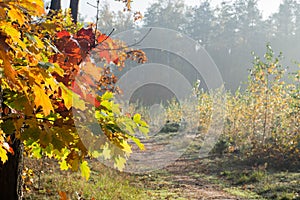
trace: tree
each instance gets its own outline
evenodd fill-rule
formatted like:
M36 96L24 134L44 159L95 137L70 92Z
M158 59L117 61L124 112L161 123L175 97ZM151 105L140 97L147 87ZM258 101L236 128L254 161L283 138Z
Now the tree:
M79 0L71 0L70 2L70 6L69 6L71 10L72 20L73 18L74 23L77 23L78 15Z
M47 156L58 160L62 169L80 170L84 177L88 179L90 171L86 160L86 156L110 158L114 161L116 168L120 169L124 168L126 159L131 153L131 146L127 141L132 140L143 150L143 146L134 135L134 130L138 130L144 133L148 131L147 124L142 120L139 114L132 116L123 115L118 105L114 103L112 91L116 90L115 85L117 79L106 67L98 68L91 62L90 53L94 52L101 58L103 62L112 63L122 68L127 58L144 62L144 54L137 50L128 49L124 44L115 41L101 33L92 26L85 28L77 27L72 21L70 16L60 11L50 19L44 15L44 6L42 0L37 0L33 3L29 0L21 1L0 3L0 61L1 75L0 79L2 111L0 126L0 199L22 199L22 193L21 172L22 144L24 143L28 151L37 158ZM77 120L84 120L79 116L87 116L87 120L79 127L74 126ZM79 130L84 130L89 137L80 137ZM91 145L86 147L83 140L89 140ZM99 130L94 134L93 128L96 124ZM98 91L102 91L102 96L97 95ZM94 107L95 113L88 112ZM117 49L111 51L110 48Z
M185 27L185 32L186 32L191 35L191 37L200 42L201 45L205 47L205 46L209 45L209 39L211 35L213 28L213 22L215 19L214 12L208 0L204 0L200 5L193 8L191 14L189 21L186 28Z
M60 10L61 8L61 0L51 0L50 9L51 10Z
M175 30L182 30L187 21L184 15L185 10L185 6L183 1L181 0L172 1L168 0L162 0L164 1L159 1L152 4L150 6L147 10L145 14L145 16L144 23L145 21L145 26L154 27L158 27L167 28Z
M133 22L131 13L119 11L117 12L112 11L109 5L110 4L105 3L101 8L99 11L98 22L98 27L101 27L101 31L104 33L108 34L109 33L114 29L114 33L119 33L123 31L129 30L134 28L134 22Z

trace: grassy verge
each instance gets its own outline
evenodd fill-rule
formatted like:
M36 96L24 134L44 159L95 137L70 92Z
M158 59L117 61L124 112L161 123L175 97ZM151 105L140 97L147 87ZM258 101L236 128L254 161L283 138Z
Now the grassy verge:
M87 181L81 177L80 173L76 173L61 171L52 160L42 161L31 160L26 161L28 171L31 172L31 176L27 176L25 179L26 185L24 199L28 200L31 199L41 199L53 200L61 199L65 196L69 199L79 199L79 197L88 200L95 200L99 199L103 200L124 199L150 199L151 195L147 190L132 185L129 183L133 182L133 178L127 175L106 167L99 162L91 162L91 178Z

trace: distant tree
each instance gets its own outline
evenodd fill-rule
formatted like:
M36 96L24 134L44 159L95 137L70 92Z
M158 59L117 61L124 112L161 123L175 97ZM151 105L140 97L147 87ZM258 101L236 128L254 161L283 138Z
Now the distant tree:
M279 38L284 40L295 34L295 30L296 28L294 23L295 21L295 17L294 15L296 7L295 8L296 5L294 0L284 0L280 5L277 13L273 14L272 19L273 19L274 37L278 39Z
M120 11L116 12L111 10L109 4L105 3L104 4L100 9L99 11L98 22L98 26L101 30L102 32L107 34L111 32L113 28L115 29L114 34L117 33L128 30L133 29L135 26L132 16L132 12L124 12Z
M167 28L175 30L182 31L184 26L187 22L187 21L185 17L185 10L186 12L185 5L183 1L184 0L173 0L175 1L167 0L163 0L161 1L157 1L148 7L145 13L144 20L145 26L152 27L160 27Z
M200 42L201 45L205 47L205 46L209 45L212 31L213 31L213 23L215 20L214 11L211 6L210 1L206 0L205 0L198 6L193 7L191 12L187 13L188 20L189 20L186 26L184 31L194 39Z

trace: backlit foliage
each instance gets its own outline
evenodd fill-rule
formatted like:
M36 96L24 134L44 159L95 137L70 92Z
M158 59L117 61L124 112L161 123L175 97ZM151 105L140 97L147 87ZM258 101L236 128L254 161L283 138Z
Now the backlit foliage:
M215 118L215 120L224 120L224 127L218 127L223 131L218 142L211 153L234 153L243 159L248 158L254 159L255 162L265 162L287 167L290 163L299 167L300 152L300 70L287 75L287 68L283 67L280 62L282 55L276 57L270 46L267 46L267 51L263 59L254 56L253 66L250 70L247 86L245 90L238 89L235 93L228 92L223 94L221 89L209 91L198 90L198 85L195 90L198 100L197 108L190 112L185 112L194 105L183 102L179 105L176 101L171 101L169 106L165 108L166 110L163 120L173 123L178 123L183 119L187 122L195 119L199 120L198 127L192 130L198 132L202 139L207 134L213 123L212 115L221 107L213 100L220 95L225 95L225 108L224 117ZM194 126L197 123L193 122Z
M88 155L96 157L101 156L114 159L115 167L121 170L124 168L126 159L131 152L131 146L127 141L132 140L143 150L143 146L134 135L135 131L139 130L146 134L148 130L147 125L138 114L131 116L123 115L119 105L113 102L113 92L117 91L114 85L117 79L106 66L107 63L113 63L121 68L127 58L142 62L146 61L145 56L141 51L128 49L124 43L116 41L96 30L93 25L86 28L73 24L69 13L60 11L45 16L43 0L31 1L21 1L0 1L0 48L1 86L4 109L2 110L0 140L0 157L2 162L7 161L7 153L14 153L10 146L13 142L11 135L25 142L27 152L35 157L39 158L43 155L56 158L63 169L81 170L83 176L89 178L89 169L84 157ZM96 121L104 135L97 136L92 133L87 120L79 127L88 131L85 139L92 140L94 147L86 147L77 132L77 127L73 124L80 121L75 113L88 116ZM101 59L103 66L100 67L91 62L91 52L97 53L97 57ZM97 91L102 92L100 97ZM96 143L99 139L100 143Z

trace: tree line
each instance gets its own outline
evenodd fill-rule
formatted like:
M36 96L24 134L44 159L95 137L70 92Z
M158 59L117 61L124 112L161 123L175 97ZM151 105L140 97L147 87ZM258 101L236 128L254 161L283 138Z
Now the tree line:
M293 72L296 67L293 61L298 60L298 53L300 49L300 3L293 0L284 0L280 5L277 11L267 18L263 18L262 11L259 9L257 0L236 0L228 2L222 2L218 7L213 7L209 0L202 1L199 5L193 6L189 6L185 5L183 0L177 0L173 1L165 0L153 2L145 11L143 20L137 25L130 18L130 13L127 13L111 11L108 5L102 7L100 12L99 27L108 33L111 31L112 27L116 28L115 34L127 30L139 27L162 27L172 29L186 34L201 44L209 53L222 73L227 89L235 90L242 82L247 80L248 69L252 66L252 52L259 56L263 56L266 44L271 45L275 53L283 52L285 57L283 63L291 67Z

